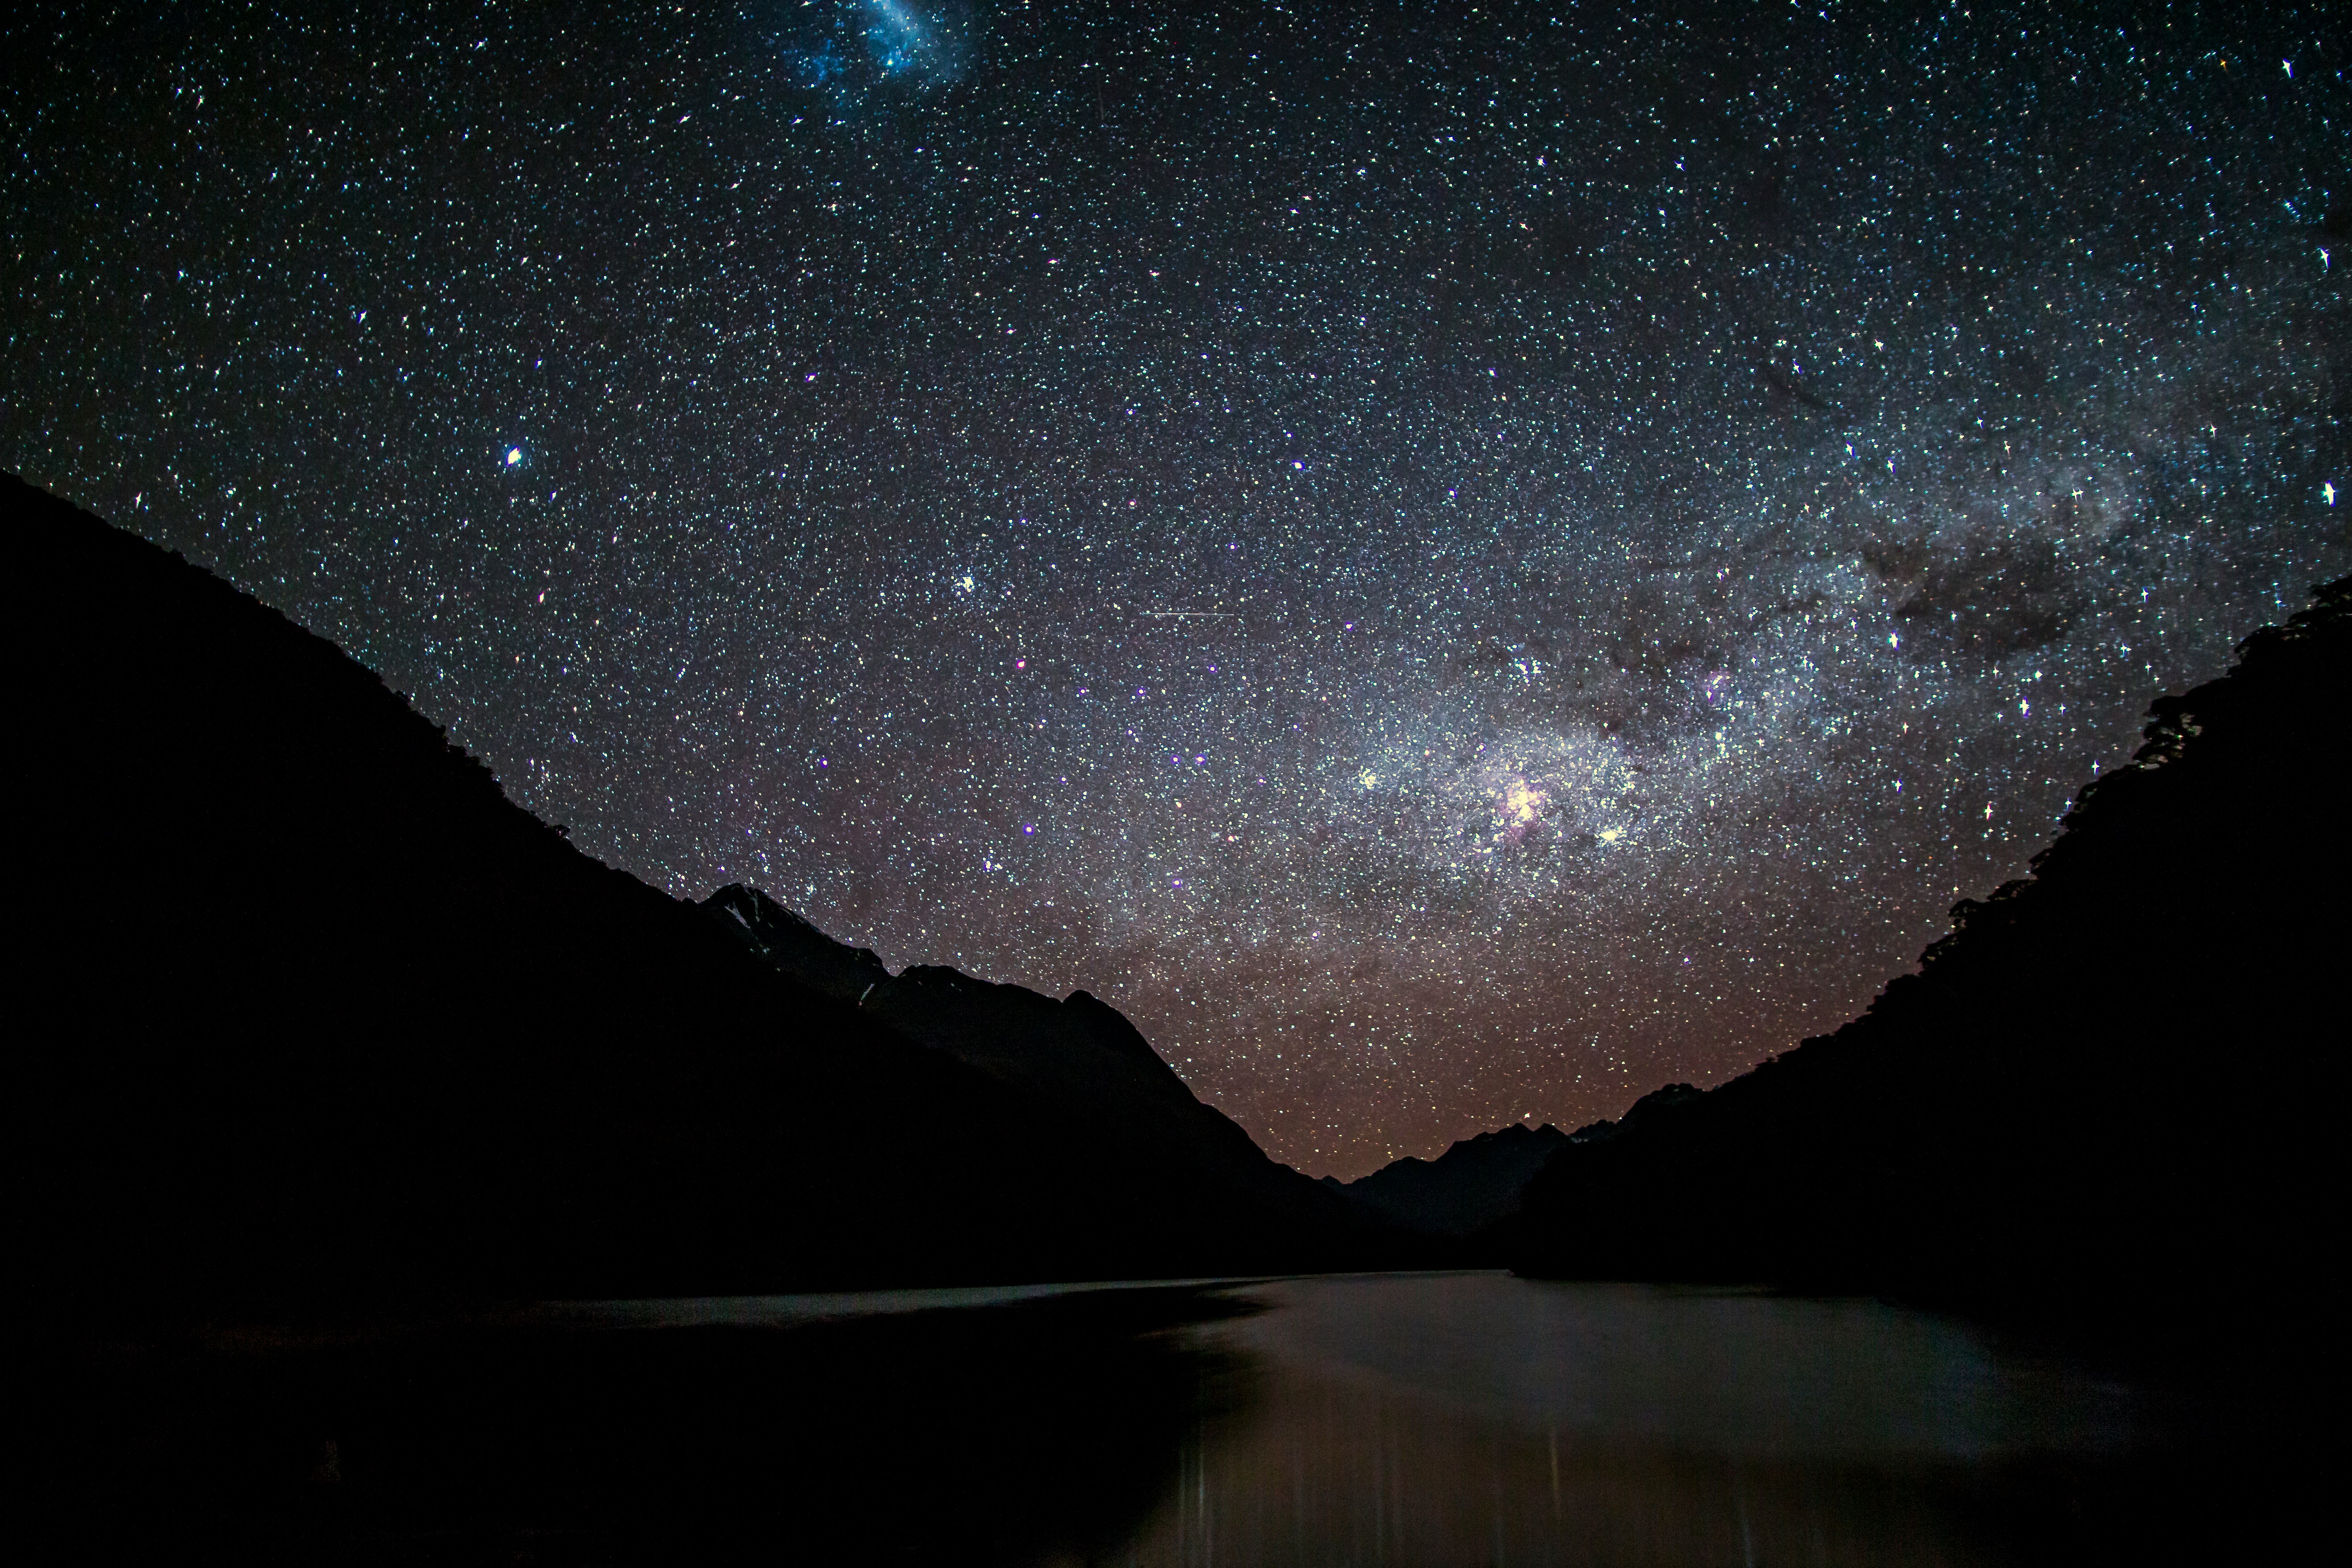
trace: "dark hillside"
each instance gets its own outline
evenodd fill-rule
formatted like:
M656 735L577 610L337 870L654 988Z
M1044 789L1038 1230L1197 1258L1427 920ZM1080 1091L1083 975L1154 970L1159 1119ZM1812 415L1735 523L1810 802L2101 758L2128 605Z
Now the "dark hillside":
M1286 1223L1321 1229L1362 1230L1367 1219L1318 1184L1269 1159L1237 1123L1199 1100L1122 1014L1083 990L1058 1001L1019 985L988 983L945 966L914 965L893 976L871 951L841 944L756 889L732 885L712 895L703 906L777 968L916 1042L950 1056L1076 1125L1115 1128L1118 1161L1154 1180L1176 1183L1169 1201L1277 1216Z
M2345 703L2352 689L2352 583L2336 583L2292 623L2250 638L2230 675L2157 705L2137 760L2086 788L2031 877L1955 910L1955 929L1854 1022L1708 1092L1684 1098L1612 1137L1563 1149L1528 1187L1523 1216L1500 1236L1523 1271L1569 1276L1772 1281L1910 1293L1957 1303L2054 1313L2160 1300L2189 1311L2310 1282L2330 1250L2347 1001L2347 887L2352 887L2352 776Z
M415 1290L623 1294L1300 1268L1361 1258L1326 1230L1227 1191L1199 1192L1130 1146L1119 1127L908 1039L730 940L712 914L594 862L504 798L493 778L360 665L206 573L13 479L4 481L18 834L16 996L8 1044L21 1246L45 1305L274 1303Z
M1517 1212L1524 1185L1571 1136L1549 1124L1538 1129L1514 1124L1456 1142L1433 1161L1407 1156L1346 1184L1326 1178L1326 1184L1395 1223L1429 1235L1463 1237Z

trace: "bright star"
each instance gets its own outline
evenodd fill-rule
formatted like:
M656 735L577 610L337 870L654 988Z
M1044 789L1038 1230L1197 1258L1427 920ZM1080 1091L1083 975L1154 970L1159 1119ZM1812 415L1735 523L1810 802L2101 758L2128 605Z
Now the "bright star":
M509 467L517 466L521 462L523 455L520 447L512 447L507 452L505 459L506 465Z

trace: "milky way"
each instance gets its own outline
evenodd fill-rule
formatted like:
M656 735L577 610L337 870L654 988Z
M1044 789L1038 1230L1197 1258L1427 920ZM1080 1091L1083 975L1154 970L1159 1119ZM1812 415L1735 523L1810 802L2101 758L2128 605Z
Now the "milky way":
M0 463L205 563L370 662L584 849L684 895L741 879L886 957L1108 997L1278 1158L1344 1175L1519 1117L1578 1123L1673 1079L1711 1082L1845 1018L1945 928L1948 906L2021 870L2081 783L2127 757L2147 700L2220 670L2231 644L2350 566L2352 124L2342 28L2319 10L2200 23L2190 9L1549 8L778 4L738 6L59 8L18 38L0 186Z

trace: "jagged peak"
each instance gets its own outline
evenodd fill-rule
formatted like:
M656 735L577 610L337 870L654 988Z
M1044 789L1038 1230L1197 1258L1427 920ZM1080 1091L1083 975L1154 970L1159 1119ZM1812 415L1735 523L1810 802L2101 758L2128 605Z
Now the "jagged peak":
M713 892L698 906L751 951L794 979L840 1001L857 1006L875 985L890 979L889 973L874 951L845 944L755 888L731 883Z
M777 901L763 891L745 884L736 883L720 888L703 900L703 905L730 915L748 929L764 925L776 925L799 932L814 933L830 942L835 941L808 920Z
M1531 1127L1523 1122L1512 1122L1456 1142L1446 1152L1498 1142L1512 1142L1542 1138L1548 1135L1562 1135L1554 1124L1548 1122L1538 1127Z
M950 996L963 1004L993 1005L1034 1016L1041 1025L1057 1013L1087 1042L1134 1063L1176 1077L1133 1023L1113 1006L1082 988L1059 1000L1017 984L991 982L942 964L910 964L894 976L870 949L850 947L754 887L736 882L720 888L703 900L700 907L726 921L742 940L780 967L856 1006L874 1003L898 1013L916 995ZM981 1015L971 1015L964 1022L979 1024ZM877 1001L876 987L887 987Z

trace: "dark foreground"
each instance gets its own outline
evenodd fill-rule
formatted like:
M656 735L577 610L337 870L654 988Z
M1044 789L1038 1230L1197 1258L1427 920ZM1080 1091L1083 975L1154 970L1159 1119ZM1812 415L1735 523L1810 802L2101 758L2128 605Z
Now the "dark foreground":
M2301 1424L2242 1367L2155 1374L2005 1340L1958 1321L1868 1302L1454 1276L1328 1278L1225 1289L1127 1288L979 1306L821 1318L875 1300L559 1310L425 1327L86 1346L55 1362L34 1558L90 1563L623 1563L667 1562L1994 1563L2251 1560L2286 1538L2316 1470Z

